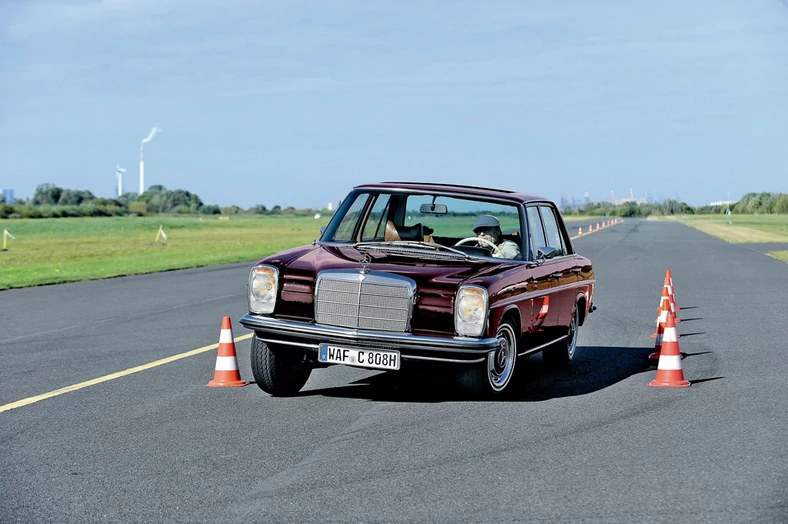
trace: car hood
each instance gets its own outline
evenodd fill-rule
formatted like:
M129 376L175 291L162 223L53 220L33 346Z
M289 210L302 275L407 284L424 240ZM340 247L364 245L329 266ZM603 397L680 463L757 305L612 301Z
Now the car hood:
M424 286L441 288L455 287L460 283L494 279L496 275L514 266L515 262L508 262L476 258L471 260L441 260L424 259L375 251L369 252L370 261L365 267L361 263L365 254L349 245L323 245L317 244L292 249L278 253L261 261L279 267L285 277L314 281L319 272L332 269L360 270L364 267L370 271L381 271L412 278L420 288Z

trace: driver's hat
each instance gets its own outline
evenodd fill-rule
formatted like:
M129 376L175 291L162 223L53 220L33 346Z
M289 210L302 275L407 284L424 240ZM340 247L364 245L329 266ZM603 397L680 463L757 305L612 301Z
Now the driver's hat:
M473 231L478 234L479 230L481 229L496 228L500 229L500 225L499 221L495 216L489 215L481 215L476 221L473 226Z

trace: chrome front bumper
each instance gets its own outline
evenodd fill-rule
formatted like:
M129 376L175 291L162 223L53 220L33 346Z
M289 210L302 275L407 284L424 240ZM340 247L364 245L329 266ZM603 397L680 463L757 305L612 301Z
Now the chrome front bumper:
M394 333L352 329L246 314L239 321L244 327L255 331L256 336L263 341L317 352L321 343L325 343L362 348L390 349L399 351L403 360L420 360L459 363L477 363L485 360L489 352L498 348L499 342L497 338L484 338L480 339L457 337L445 338L414 335L410 333Z

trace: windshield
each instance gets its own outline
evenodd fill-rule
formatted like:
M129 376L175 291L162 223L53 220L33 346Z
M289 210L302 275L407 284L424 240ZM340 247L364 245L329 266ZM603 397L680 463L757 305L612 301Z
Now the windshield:
M522 250L521 218L519 205L440 195L391 193L353 192L342 205L321 238L323 242L363 243L367 248L379 243L381 249L397 245L399 253L405 242L410 249L418 249L420 243L422 250L443 252L460 251L472 256L490 256L498 258L520 259Z

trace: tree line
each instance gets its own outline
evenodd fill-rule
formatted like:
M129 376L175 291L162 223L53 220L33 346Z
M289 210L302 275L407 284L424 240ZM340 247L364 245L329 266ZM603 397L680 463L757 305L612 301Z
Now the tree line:
M579 208L566 208L562 211L565 216L578 215L629 217L666 216L716 214L776 214L788 214L788 194L782 193L755 192L744 195L737 203L719 205L691 206L684 202L671 199L667 199L659 203L640 203L628 202L617 204L606 202L591 203Z
M277 204L269 209L263 205L257 205L245 210L237 206L222 207L204 204L198 195L182 189L169 190L160 185L150 186L141 196L134 192L125 193L117 198L98 198L91 191L66 189L48 183L39 185L31 199L17 198L12 205L6 202L0 193L0 218L51 218L93 216L143 216L161 214L240 215L281 215L306 216L314 214L317 210L309 209L297 209L291 206L283 208Z
M91 216L142 216L158 214L245 215L279 215L308 216L323 210L275 206L269 209L264 205L256 205L247 209L236 206L222 207L204 204L198 195L182 189L168 190L162 185L153 185L141 195L133 192L126 193L116 198L97 198L92 192L85 190L64 189L53 184L40 184L31 199L17 198L13 204L6 203L0 193L0 218L49 218ZM747 194L734 204L713 206L690 206L684 202L668 199L658 203L639 203L629 202L618 204L607 202L591 202L580 208L568 207L562 210L564 216L581 215L629 217L668 216L699 214L770 214L788 214L788 193L753 192Z

